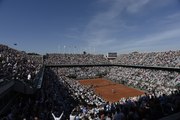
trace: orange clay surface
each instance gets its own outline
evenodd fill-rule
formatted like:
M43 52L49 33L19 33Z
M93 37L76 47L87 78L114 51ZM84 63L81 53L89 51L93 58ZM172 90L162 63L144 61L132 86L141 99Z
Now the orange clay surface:
M96 78L98 79L91 79L79 80L79 81L81 84L86 86L86 85L90 86L88 85L94 86L92 87L95 91L95 93L107 101L111 102L115 102L121 100L119 99L124 97L126 98L135 96L144 94L144 92L136 89L125 86L121 84L118 84L108 80L100 78Z

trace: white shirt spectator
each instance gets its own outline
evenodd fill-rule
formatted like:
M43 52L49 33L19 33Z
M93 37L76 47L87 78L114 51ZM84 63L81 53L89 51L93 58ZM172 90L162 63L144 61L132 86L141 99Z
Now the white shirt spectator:
M27 79L30 80L31 78L31 74L29 72Z
M52 112L52 115L54 119L55 120L61 120L62 117L64 113L63 111L59 117L56 117Z
M75 120L75 117L77 116L70 114L70 120Z

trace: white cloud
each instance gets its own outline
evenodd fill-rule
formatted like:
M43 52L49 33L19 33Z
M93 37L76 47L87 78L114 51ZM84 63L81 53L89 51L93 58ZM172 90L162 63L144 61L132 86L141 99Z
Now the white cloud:
M173 14L167 16L167 19L180 19L180 12L177 12Z
M127 11L132 13L136 13L137 12L149 2L149 0L138 0L138 2L134 0L131 0L130 4L127 8Z
M115 36L113 36L115 32L120 32L126 29L130 29L134 27L132 26L127 26L125 22L123 20L122 15L125 9L127 13L128 12L138 12L143 6L149 2L149 0L140 0L136 1L132 0L112 0L106 1L108 0L102 0L101 4L103 3L107 5L108 4L109 4L108 8L103 11L99 12L94 16L92 18L86 27L86 28L83 35L83 39L87 40L88 45L97 47L98 46L106 46L110 44L111 43L116 42L116 40L117 40Z
M123 51L136 49L139 47L144 47L145 49L144 45L148 46L148 44L152 44L161 43L165 40L176 38L180 38L180 30L179 28L180 24L172 23L173 20L174 22L174 18L178 19L179 15L179 13L173 14L175 15L166 16L168 22L173 24L167 24L162 22L166 20L161 18L163 17L159 16L158 17L158 18L153 16L149 16L149 20L148 18L141 18L148 21L144 21L144 24L139 23L139 27L138 25L128 24L127 23L126 19L124 18L124 14L131 16L132 15L138 15L138 13L144 14L149 13L150 13L150 7L150 6L156 5L156 7L152 8L155 9L166 6L172 2L167 0L165 2L161 4L162 1L158 1L154 0L150 1L151 0L101 0L100 4L105 4L106 8L104 11L98 11L96 15L94 15L87 25L82 36L82 39L86 40L86 41L88 45L83 47L94 47L98 49L96 50L102 51L105 49L107 50L104 52L111 51L116 51L121 50ZM131 36L130 31L132 31L137 34L132 37L128 37ZM142 32L146 32L142 34L138 31L140 28ZM149 25L145 24L150 20ZM146 7L147 6L149 7L149 8L145 9ZM135 21L139 22L139 21L135 19ZM150 28L145 28L148 26ZM155 14L157 13L152 13ZM165 28L167 29L162 29ZM122 35L125 34L127 35Z
M144 48L148 49L151 49L152 52L154 45L161 45L158 47L162 47L167 45L163 43L165 43L168 42L169 44L170 49L171 47L177 44L176 42L175 44L173 43L178 41L176 40L180 38L180 29L178 28L176 29L168 30L157 33L151 33L150 35L146 36L145 36L142 38L135 39L131 40L124 44L119 46L115 46L116 50L118 48L120 48L119 51L125 51L132 50L130 51L134 50L135 51L141 48L146 49ZM147 48L148 47L150 48Z
M171 30L164 31L161 33L156 34L158 33L154 34L153 34L147 37L144 37L146 38L137 42L141 44L147 43L150 43L157 42L165 40L174 38L179 37L180 37L180 29L175 29Z

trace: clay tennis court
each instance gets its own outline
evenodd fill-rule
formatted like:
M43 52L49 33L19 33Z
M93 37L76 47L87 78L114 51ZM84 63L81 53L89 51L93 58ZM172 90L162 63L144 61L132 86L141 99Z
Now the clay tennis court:
M79 82L83 85L89 85L93 86L94 91L95 89L96 94L100 96L107 101L111 102L115 102L120 100L120 98L124 97L126 98L135 96L144 94L144 92L136 89L125 86L121 84L118 84L108 80L100 78L96 78L98 79L91 79L79 80Z

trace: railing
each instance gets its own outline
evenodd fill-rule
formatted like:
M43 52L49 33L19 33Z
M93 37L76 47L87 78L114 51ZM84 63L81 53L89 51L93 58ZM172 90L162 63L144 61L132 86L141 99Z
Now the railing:
M33 82L34 86L32 86L36 89L40 89L43 81L44 72L45 68L45 66L42 66L42 67L39 72L36 76L34 80L34 84Z
M180 72L180 68L170 67L166 67L152 66L148 66L134 65L130 65L116 64L70 64L56 65L50 64L52 65L45 65L45 67L63 67L61 68L66 67L126 67L135 68L150 69L162 70L169 71L176 71Z
M14 85L14 81L11 81L7 82L7 83L2 85L0 88L0 95L10 88Z

